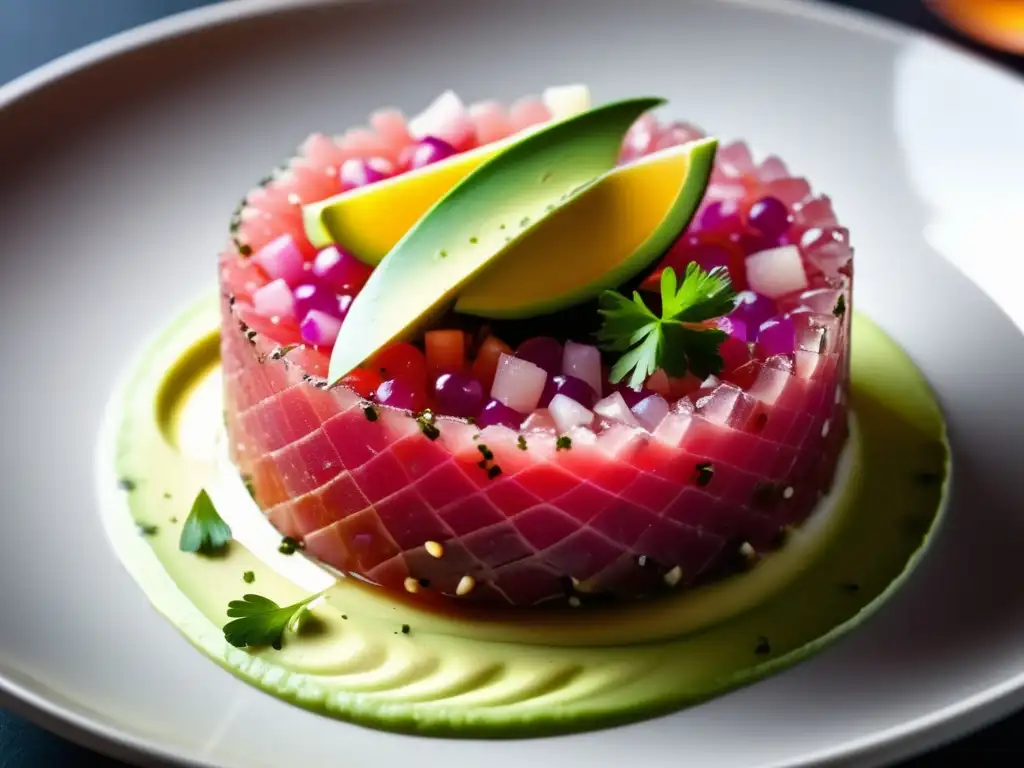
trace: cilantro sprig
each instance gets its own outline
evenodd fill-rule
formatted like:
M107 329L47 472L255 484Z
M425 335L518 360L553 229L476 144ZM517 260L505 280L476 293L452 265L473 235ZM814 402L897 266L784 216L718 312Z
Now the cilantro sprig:
M660 316L651 310L637 291L631 300L617 291L604 291L599 300L599 313L605 318L597 334L598 341L605 350L624 353L611 369L610 382L618 383L628 376L630 388L639 389L650 375L660 368L672 376L684 376L688 371L701 378L721 372L723 362L718 350L728 334L706 322L727 314L734 308L736 294L731 284L727 269L720 266L706 272L695 263L689 263L680 285L673 267L664 268L660 281L661 304Z
M260 647L269 645L276 650L281 650L284 635L288 630L297 631L310 603L320 595L316 593L294 604L282 607L272 600L257 594L245 594L241 600L230 601L226 615L233 619L223 627L225 640L234 647Z
M184 552L213 554L223 551L232 538L232 531L229 525L221 518L204 488L197 494L189 514L183 525L179 541L179 549Z

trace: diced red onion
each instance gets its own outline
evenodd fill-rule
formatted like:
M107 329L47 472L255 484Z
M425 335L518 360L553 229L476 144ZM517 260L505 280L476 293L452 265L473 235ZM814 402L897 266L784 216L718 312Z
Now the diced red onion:
M312 346L333 346L342 325L341 320L327 313L314 309L307 312L300 325L300 333L303 340Z
M759 329L756 344L756 350L758 357L765 358L775 355L788 355L793 353L796 343L795 327L792 319L786 316L780 316L765 322Z
M659 395L656 394L646 398L632 408L634 414L642 426L652 432L669 412L669 407L667 401Z
M752 290L769 298L774 299L789 293L805 289L809 285L798 246L788 245L763 251L747 257L746 262L747 281Z
M369 158L350 158L343 163L339 172L339 178L344 191L366 186L388 178L394 174L395 170L393 165L385 159L380 157L371 157Z
M594 413L575 400L563 394L556 394L549 404L548 409L559 431L566 432L576 426L589 426L593 421Z
M734 318L744 323L747 330L747 340L751 341L761 324L772 317L777 313L776 303L769 298L748 290L737 293L735 309L729 314L728 318Z
M491 399L484 405L476 419L477 426L481 428L494 425L502 425L514 430L518 430L523 421L523 415L496 399Z
M305 274L303 255L292 235L285 234L275 238L258 250L252 258L267 274L272 279L283 279L289 286L294 286L304 278Z
M312 264L312 273L321 283L339 294L355 294L360 291L372 272L372 267L362 263L351 254L332 245L320 251L316 256Z
M593 346L569 341L565 344L563 356L562 372L580 379L591 387L594 392L598 393L602 391L602 375L600 350Z
M267 317L273 317L295 319L295 304L291 289L284 279L278 278L263 286L254 292L252 297L253 307L256 312Z
M442 413L462 417L474 416L479 412L484 400L484 394L482 385L478 380L460 372L447 372L439 375L435 381L434 390L435 398Z
M614 391L620 394L629 409L631 408L647 397L655 393L654 391L643 387L639 389L634 389L624 382L620 382L614 386Z
M733 337L745 343L748 339L748 331L746 323L738 317L730 315L731 316L721 317L716 320L718 328Z
M515 353L516 357L529 361L541 368L551 377L562 372L564 348L555 338L542 336L529 338L519 345Z
M606 419L621 422L631 426L638 426L639 422L624 398L622 393L617 391L596 403L593 409L595 413ZM637 404L647 397L637 400ZM637 394L634 390L628 390Z
M473 124L461 99L453 91L449 90L441 94L423 111L409 120L408 131L412 138L418 141L430 136L441 138L454 147L461 148L474 134Z
M414 170L446 159L456 154L456 150L447 141L431 136L426 136L414 145L409 153L408 168Z
M490 394L492 398L521 413L531 412L538 406L547 378L545 371L531 362L503 353L499 358L496 373Z

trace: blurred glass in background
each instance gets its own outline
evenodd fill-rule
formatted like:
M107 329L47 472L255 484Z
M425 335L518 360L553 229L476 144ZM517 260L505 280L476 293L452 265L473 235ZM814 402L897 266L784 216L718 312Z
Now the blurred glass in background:
M949 24L965 34L987 45L1017 54L1024 54L1024 0L924 0L929 7Z

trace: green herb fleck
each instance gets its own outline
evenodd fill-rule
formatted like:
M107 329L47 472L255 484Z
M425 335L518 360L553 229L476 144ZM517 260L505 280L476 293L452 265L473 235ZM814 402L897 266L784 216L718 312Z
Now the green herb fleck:
M183 525L179 541L179 549L184 552L212 554L222 551L228 544L232 537L231 528L219 515L205 489L199 491L194 501L190 512Z
M247 491L251 498L255 499L255 492L252 475L244 474L240 476Z
M572 441L570 437L566 435L562 435L556 439L556 451L565 450L570 450L572 446Z
M711 462L703 462L695 466L695 481L697 485L703 487L708 485L714 477L714 468Z
M501 230L505 230L506 228L506 224L503 223L499 225L499 229Z
M426 409L415 418L423 435L432 441L437 440L440 435L440 431L434 422L435 418L432 410Z
M251 246L242 242L238 247L238 251L241 256L246 257L250 256L253 252Z
M342 614L341 617L344 620L348 620L348 616L346 614Z
M137 531L140 536L151 536L157 534L159 529L157 525L140 521L137 521L136 525Z
M521 221L520 220L520 225L521 227L525 227L529 224L530 220L529 217L523 217Z
M117 484L119 489L129 493L133 491L137 488L137 483L133 480L127 477L123 477L119 479Z
M493 460L494 456L493 452L484 444L480 444L476 446L480 452L485 460Z
M833 310L833 315L837 317L841 317L845 314L846 310L846 303L845 296L841 294L838 299L836 304Z
M488 478L493 480L497 477L502 474L502 468L498 465L493 465L488 469L487 474Z
M301 544L295 538L288 536L283 537L278 549L281 554L287 555L291 555L301 548Z
M449 253L445 250L441 250L439 253L439 257L443 259L447 257Z
M771 647L768 638L763 636L759 636L754 651L756 655L766 655L771 653Z
M177 516L172 516L168 518L170 524L177 524L178 520Z
M231 601L228 606L227 617L234 619L223 627L225 640L234 647L260 647L269 645L277 650L281 650L284 633L289 630L296 631L308 604L320 595L313 595L295 604L283 607L268 598L254 594L245 594L242 600Z
M368 404L363 408L363 412L365 417L368 421L373 422L377 421L379 417L379 413L375 406Z
M164 492L162 497L166 500L170 500L173 498L171 493L169 492Z
M605 317L596 338L607 351L624 353L612 367L610 381L615 384L629 376L629 386L638 390L649 376L660 368L672 376L684 376L688 371L701 378L720 373L723 363L718 347L727 339L727 334L716 327L708 325L707 321L725 315L733 309L736 295L725 267L717 267L706 273L695 263L689 263L682 284L678 285L675 270L667 267L661 275L661 317L650 310L636 290L631 301L617 291L604 291L599 298L599 313Z
M469 242L472 244L477 244L479 241L478 237L474 236L470 237Z
M520 435L517 440L517 445L519 450L526 451L528 448L527 442L524 436Z
M249 570L244 572L242 578L245 583L250 584L255 581L255 575L253 571Z

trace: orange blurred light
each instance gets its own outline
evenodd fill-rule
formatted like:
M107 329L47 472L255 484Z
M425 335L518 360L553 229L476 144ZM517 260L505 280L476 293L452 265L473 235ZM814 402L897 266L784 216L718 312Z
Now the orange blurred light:
M966 34L986 44L1008 51L1024 55L1024 0L927 0L927 4L950 24Z

